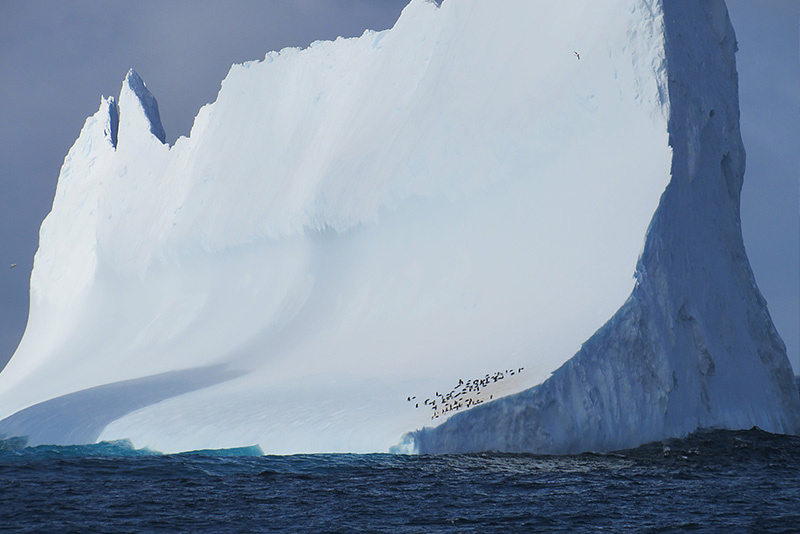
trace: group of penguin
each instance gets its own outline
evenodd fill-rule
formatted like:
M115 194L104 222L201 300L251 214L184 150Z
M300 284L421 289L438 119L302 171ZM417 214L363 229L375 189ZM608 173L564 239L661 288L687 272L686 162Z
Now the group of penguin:
M432 398L426 398L421 405L428 406L432 411L432 421L452 411L456 411L460 409L473 407L493 399L493 394L487 399L474 398L468 394L480 395L481 389L502 380L507 376L513 376L524 371L524 366L517 369L508 369L491 374L487 374L482 378L467 380L459 379L457 384L447 394L441 394L438 390ZM416 396L407 396L407 402L414 402L416 410L421 408Z

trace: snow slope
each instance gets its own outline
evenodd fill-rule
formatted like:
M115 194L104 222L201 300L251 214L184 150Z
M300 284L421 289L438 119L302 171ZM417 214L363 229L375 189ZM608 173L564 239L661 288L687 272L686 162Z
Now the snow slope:
M29 435L32 443L77 443L120 438L166 452L259 444L266 453L387 451L409 430L447 420L441 426L406 435L401 450L442 451L496 449L556 452L625 446L703 426L750 427L797 432L798 399L786 356L749 270L738 224L738 196L745 158L739 138L733 34L722 2L702 2L680 14L657 0L566 0L561 2L449 0L440 5L413 0L392 30L277 52L231 69L215 103L200 110L190 136L167 147L155 100L135 72L128 73L118 100L104 98L65 159L51 213L43 223L31 283L31 314L22 344L0 377L0 434Z

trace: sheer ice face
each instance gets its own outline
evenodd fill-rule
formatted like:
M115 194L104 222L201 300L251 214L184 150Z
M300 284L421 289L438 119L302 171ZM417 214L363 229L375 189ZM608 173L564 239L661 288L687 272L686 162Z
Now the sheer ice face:
M31 283L31 313L23 342L0 378L0 433L29 435L32 441L69 443L121 438L165 452L258 444L268 453L387 451L412 429L445 423L404 437L404 450L443 451L498 449L558 452L633 445L703 425L797 430L797 400L785 352L749 271L738 225L738 195L745 158L739 137L733 36L723 2L705 2L679 15L657 0L445 1L413 0L392 30L267 54L265 60L232 67L215 103L200 110L190 136L166 146L155 100L133 70L126 78L118 100L104 99L65 159L51 213L43 223ZM462 409L447 411L426 403L463 382L514 369L464 397Z

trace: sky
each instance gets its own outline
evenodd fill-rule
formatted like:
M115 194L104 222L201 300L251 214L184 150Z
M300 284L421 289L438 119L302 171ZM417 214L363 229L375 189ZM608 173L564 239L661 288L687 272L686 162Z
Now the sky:
M119 0L0 0L0 367L10 358L24 331L28 310L28 284L38 241L39 226L50 209L61 164L87 118L97 110L101 96L117 96L127 70L134 67L158 100L168 143L187 133L200 106L213 101L231 64L264 57L266 52L290 46L304 47L316 40L359 35L366 29L382 30L391 27L408 0L141 0L124 2ZM753 269L796 372L800 372L800 104L800 0L726 0L740 47L737 60L740 77L741 127L748 158L742 197L742 224L745 243Z

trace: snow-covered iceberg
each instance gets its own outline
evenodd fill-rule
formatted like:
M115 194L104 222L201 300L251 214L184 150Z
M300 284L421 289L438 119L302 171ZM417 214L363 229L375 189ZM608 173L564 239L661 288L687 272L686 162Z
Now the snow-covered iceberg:
M392 30L277 52L231 69L215 102L200 110L189 137L167 146L155 99L135 72L128 73L118 100L104 98L64 161L52 210L43 224L31 282L31 311L24 339L0 379L0 434L28 436L32 444L128 439L135 445L167 452L258 444L267 453L387 451L451 452L489 449L556 453L631 446L703 427L761 428L778 432L800 431L800 403L785 351L750 271L739 228L739 196L745 161L739 133L734 37L723 1L682 3L654 0L562 1L412 0Z

